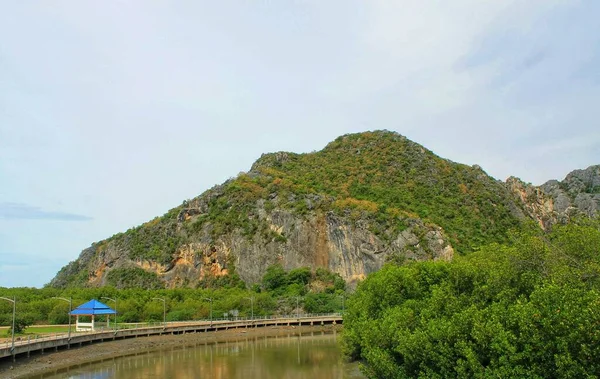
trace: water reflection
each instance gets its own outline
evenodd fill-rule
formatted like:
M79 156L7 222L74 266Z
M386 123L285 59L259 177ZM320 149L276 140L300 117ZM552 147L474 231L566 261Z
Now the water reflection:
M336 378L362 378L356 365L345 363L342 359L337 340L339 336L335 333L324 333L318 332L301 335L259 336L240 338L233 342L201 343L190 346L184 346L163 350L143 352L134 356L116 358L97 363L84 365L57 373L47 374L38 378L50 379L67 378L89 379L112 378L169 378L184 379L207 378L223 379L238 378L242 379L261 378L315 379Z

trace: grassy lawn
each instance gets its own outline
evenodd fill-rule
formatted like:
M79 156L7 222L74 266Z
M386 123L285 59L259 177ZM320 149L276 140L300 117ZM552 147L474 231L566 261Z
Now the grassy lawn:
M63 333L67 333L68 331L68 325L64 325L66 326L30 326L25 329L24 334L42 334ZM74 331L74 326L72 326L72 331Z
M29 334L33 339L37 335L41 337L59 333L68 333L68 326L52 326L42 327L30 326L22 333L18 333L14 336L17 338L23 338L27 339ZM8 332L9 327L0 327L0 343L4 343L12 338ZM73 329L74 332L74 326Z

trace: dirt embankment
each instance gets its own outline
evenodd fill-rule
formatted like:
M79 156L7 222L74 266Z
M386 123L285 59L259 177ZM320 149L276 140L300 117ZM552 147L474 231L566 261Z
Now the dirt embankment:
M242 328L223 331L177 335L152 336L97 343L55 352L47 352L43 354L32 354L31 358L19 357L15 363L8 359L0 361L0 378L14 379L32 376L67 368L71 366L103 360L109 358L134 354L143 351L158 350L175 346L193 345L198 343L234 341L242 337L255 336L268 336L296 334L325 331L330 332L334 330L341 331L341 325L327 325L323 326L304 326L300 327L284 326L257 328Z

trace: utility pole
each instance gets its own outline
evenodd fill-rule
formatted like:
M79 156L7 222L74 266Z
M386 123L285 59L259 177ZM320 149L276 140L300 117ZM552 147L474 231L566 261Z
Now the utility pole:
M162 301L163 303L163 326L166 327L166 302L164 298L153 298L151 299Z
M252 296L253 297L248 297L245 299L249 299L251 302L251 317L252 321L254 319L253 306L254 297Z
M297 302L296 300L297 305L296 308L297 314L297 318L299 318L299 299L302 297L298 296L296 298Z
M69 344L68 345L70 348L71 332L71 321L72 301L72 297L67 298L69 299L62 297L52 297L53 299L57 299L62 300L69 303L69 310L68 317L69 321L68 340Z
M106 299L114 302L115 304L115 318L114 323L115 325L114 328L116 334L118 328L117 327L117 300L116 298L114 299L107 297L101 297L102 299Z
M209 301L210 305L210 325L211 327L213 323L212 312L212 305L213 299L211 298L202 298L205 300Z

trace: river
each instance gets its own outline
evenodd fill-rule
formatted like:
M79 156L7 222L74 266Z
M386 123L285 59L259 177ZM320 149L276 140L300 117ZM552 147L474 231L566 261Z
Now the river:
M162 350L142 351L134 355L113 358L99 362L85 364L56 372L34 376L34 378L53 379L65 378L90 379L133 379L162 378L185 379L206 378L225 379L280 378L295 379L364 378L359 371L357 364L344 362L338 343L340 336L336 333L310 332L301 336L294 335L266 337L262 336L243 338L231 342L205 343Z

